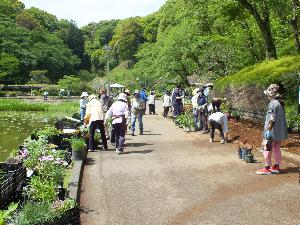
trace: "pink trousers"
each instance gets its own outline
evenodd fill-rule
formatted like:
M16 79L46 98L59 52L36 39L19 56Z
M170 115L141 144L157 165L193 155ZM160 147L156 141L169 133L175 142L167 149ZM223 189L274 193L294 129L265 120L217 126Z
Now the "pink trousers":
M272 162L271 158L272 154L275 160L275 164L280 165L281 161L281 155L280 146L281 142L279 141L273 141L272 144L272 151L264 151L263 154L265 160L266 166L272 166Z

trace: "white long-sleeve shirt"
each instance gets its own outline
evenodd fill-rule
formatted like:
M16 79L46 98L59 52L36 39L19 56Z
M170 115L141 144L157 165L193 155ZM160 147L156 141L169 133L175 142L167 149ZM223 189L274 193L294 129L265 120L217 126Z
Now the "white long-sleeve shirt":
M199 95L197 94L193 96L191 102L192 100L192 105L194 109L198 109L199 105L198 104L198 99Z
M224 132L228 132L228 120L226 116L227 115L222 114L224 113L218 112L216 112L214 113L209 116L209 120L213 120L218 123L221 124Z
M148 98L148 104L155 104L155 99L156 99L155 95L149 95Z
M170 107L172 104L171 100L171 96L170 96L166 94L165 94L163 98L163 107Z
M103 109L103 108L99 100L95 99L93 99L87 104L85 118L89 117L90 115L89 124L93 121L102 120L104 120L105 115Z
M112 104L112 105L106 113L105 118L105 120L112 117L113 119L112 124L122 123L122 116L124 116L127 120L129 113L128 108L128 104L125 102L121 101L117 101Z

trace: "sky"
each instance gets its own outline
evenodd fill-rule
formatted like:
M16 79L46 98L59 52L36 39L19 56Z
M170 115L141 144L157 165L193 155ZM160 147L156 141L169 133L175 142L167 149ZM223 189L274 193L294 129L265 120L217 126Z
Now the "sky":
M25 8L36 7L43 10L48 12L48 13L56 15L58 19L65 19L72 20L76 21L77 25L81 27L91 22L99 22L100 20L121 19L137 16L145 16L149 14L158 10L167 0L20 0L25 4Z

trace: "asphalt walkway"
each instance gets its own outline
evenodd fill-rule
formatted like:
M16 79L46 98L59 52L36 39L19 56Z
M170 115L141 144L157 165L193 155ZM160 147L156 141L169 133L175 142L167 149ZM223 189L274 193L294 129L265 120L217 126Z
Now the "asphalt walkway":
M300 225L300 186L298 182L297 168L291 165L283 165L283 174L262 176L256 175L255 171L262 167L261 163L248 164L238 159L236 151L231 144L222 145L218 142L208 143L208 134L190 133L185 133L181 128L175 127L171 120L164 119L159 115L146 115L144 119L145 133L134 137L127 135L125 154L117 155L113 150L103 152L97 151L88 154L88 161L84 169L81 197L82 211L81 215L82 225L212 225L217 224L240 225L245 224Z

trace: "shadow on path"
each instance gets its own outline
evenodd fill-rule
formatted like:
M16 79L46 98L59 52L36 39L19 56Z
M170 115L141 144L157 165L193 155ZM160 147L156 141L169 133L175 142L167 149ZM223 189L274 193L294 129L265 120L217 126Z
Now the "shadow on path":
M126 147L140 147L149 145L153 145L154 144L142 143L128 143L130 144L125 144Z
M134 151L124 152L121 154L147 154L152 152L155 150L146 150L144 151Z

